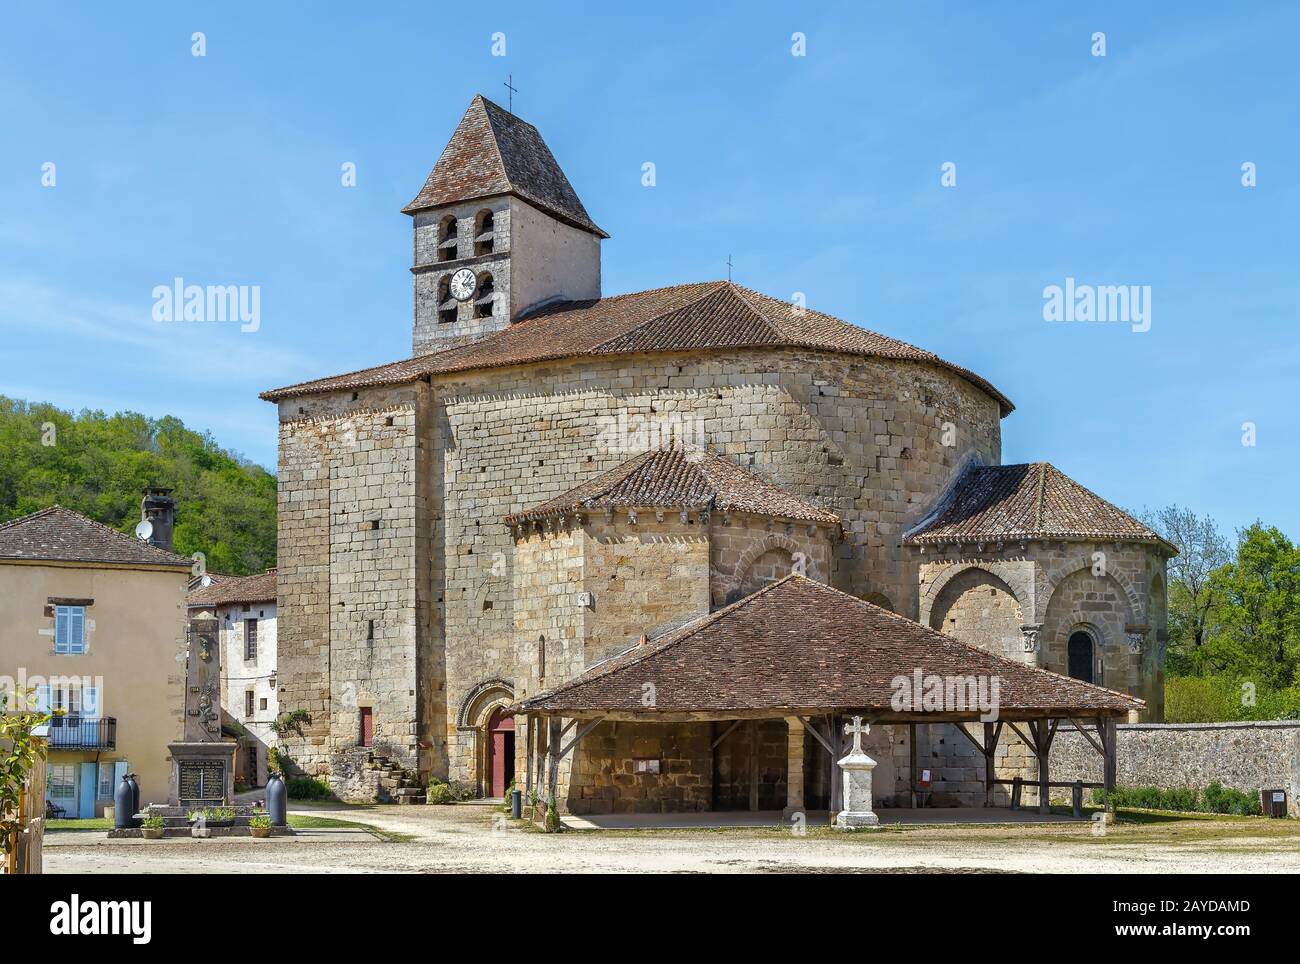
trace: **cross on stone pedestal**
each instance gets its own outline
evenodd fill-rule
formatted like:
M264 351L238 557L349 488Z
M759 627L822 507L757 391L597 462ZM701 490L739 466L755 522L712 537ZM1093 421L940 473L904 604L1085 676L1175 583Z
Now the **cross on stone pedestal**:
M861 741L862 737L870 733L870 724L862 724L862 716L853 716L851 724L844 724L844 734L853 736L853 744L850 754L860 754L864 753Z
M862 716L853 716L852 723L844 725L844 733L853 737L853 743L849 753L837 762L842 774L843 786L843 810L835 816L835 827L843 829L868 828L878 826L878 817L872 810L872 771L877 763L863 751L862 737L870 732L870 725L862 723Z

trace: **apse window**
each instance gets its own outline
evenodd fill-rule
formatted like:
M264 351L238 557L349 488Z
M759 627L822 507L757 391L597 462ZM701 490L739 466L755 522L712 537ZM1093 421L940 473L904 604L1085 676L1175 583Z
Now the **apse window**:
M1087 631L1077 630L1070 635L1067 647L1068 675L1076 679L1089 683L1095 682L1094 665L1094 639Z

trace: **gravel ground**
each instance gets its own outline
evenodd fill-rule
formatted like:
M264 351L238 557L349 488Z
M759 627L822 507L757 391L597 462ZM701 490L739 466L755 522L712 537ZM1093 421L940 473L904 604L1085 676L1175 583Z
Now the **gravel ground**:
M801 837L779 829L570 832L549 836L506 821L495 807L466 805L446 807L359 807L295 810L361 822L410 839L386 840L355 831L311 831L293 839L256 841L244 838L150 841L108 841L101 832L51 832L45 842L46 873L269 873L442 872L465 873L542 872L666 872L709 873L806 871L827 873L871 871L928 872L1187 873L1300 873L1300 822L1262 820L1184 820L1112 827L1099 838L1086 826L915 827L844 835L818 828Z

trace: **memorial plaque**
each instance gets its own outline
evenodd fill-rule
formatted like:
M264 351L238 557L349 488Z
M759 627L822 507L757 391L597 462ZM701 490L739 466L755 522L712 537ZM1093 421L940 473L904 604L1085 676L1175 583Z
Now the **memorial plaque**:
M181 805L204 803L223 803L225 798L225 763L217 761L183 761L178 764L178 798Z

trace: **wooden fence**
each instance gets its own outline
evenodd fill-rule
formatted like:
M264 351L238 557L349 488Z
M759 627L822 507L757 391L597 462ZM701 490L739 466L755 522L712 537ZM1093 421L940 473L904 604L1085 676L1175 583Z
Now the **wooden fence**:
M10 846L4 860L4 874L38 874L42 872L42 850L45 825L46 767L44 759L39 758L31 773L26 790L20 801L19 822L23 829L10 840Z

